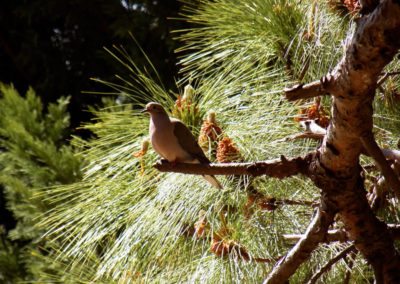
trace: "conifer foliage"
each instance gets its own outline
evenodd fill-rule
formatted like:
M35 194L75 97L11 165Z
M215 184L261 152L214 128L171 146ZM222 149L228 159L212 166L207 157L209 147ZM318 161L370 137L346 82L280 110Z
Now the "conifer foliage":
M289 278L292 283L314 283L320 279L325 283L364 283L376 279L396 279L398 255L393 242L400 220L396 182L388 178L387 172L399 175L397 141L400 131L400 122L397 116L398 60L394 60L375 76L377 88L372 118L372 92L362 101L366 107L349 111L344 107L359 103L363 87L372 81L360 82L378 69L374 64L344 65L369 56L351 57L364 51L355 44L366 35L362 27L382 18L381 11L389 14L396 3L386 0L376 9L374 0L360 10L375 13L370 19L347 7L348 1L212 0L186 1L183 18L195 24L195 28L179 32L184 54L181 61L182 77L177 83L178 93L167 91L156 75L156 70L138 67L123 47L115 47L109 51L126 69L128 73L118 75L119 84L97 80L112 88L111 93L130 97L133 105L118 105L96 112L96 120L84 126L95 135L88 141L75 138L73 143L85 161L81 180L45 190L47 198L54 205L38 223L50 254L39 256L42 262L53 266L53 270L42 271L40 280L79 283L232 283L285 283ZM158 158L148 143L148 117L137 111L143 107L143 101L158 101L172 115L178 116L198 136L202 148L215 165L160 163L154 165ZM347 133L343 126L353 127L358 117L338 122L343 114L350 115L359 113L365 115L370 129L388 161L371 164L377 158L369 143L363 149L357 133L365 124ZM394 37L386 36L377 39L392 40L390 48L380 50L373 61L382 68L391 60L399 42ZM212 188L198 176L178 174L172 171L199 174L225 174L220 179L224 189ZM329 86L330 82L355 74L362 69L367 75L356 81ZM384 264L380 265L376 254L380 248L385 249ZM344 91L336 86L346 86L353 91L335 96L335 92ZM360 235L363 232L375 232L378 227L383 234ZM336 158L346 151L353 159L350 163L347 157ZM353 141L353 153L346 147L346 141ZM395 18L391 23L398 28L400 24ZM384 52L385 65L379 60ZM359 35L352 39L354 30Z
M66 144L67 131L69 124L69 116L67 112L68 98L60 98L57 103L50 104L45 111L40 99L32 89L28 90L25 97L19 95L17 91L10 85L0 84L0 181L6 201L5 207L11 212L16 220L16 227L8 232L2 231L1 236L2 240L0 254L0 280L10 283L15 283L19 280L36 280L42 269L46 268L43 263L37 261L35 255L40 255L46 248L46 242L41 237L44 231L36 226L39 220L54 206L50 197L42 195L46 187L75 182L80 179L81 160L76 155L72 147Z

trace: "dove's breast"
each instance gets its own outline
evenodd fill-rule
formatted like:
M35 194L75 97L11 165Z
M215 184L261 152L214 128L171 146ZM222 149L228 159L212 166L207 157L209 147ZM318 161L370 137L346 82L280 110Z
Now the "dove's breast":
M150 137L152 145L155 151L161 156L171 162L187 162L193 160L190 154L183 150L174 134L173 130L173 126L170 122L168 123L159 123L158 122L156 126L151 119L150 122Z

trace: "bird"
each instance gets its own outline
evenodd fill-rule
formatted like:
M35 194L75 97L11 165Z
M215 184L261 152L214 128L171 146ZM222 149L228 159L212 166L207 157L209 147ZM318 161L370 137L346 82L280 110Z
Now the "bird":
M156 102L149 102L142 111L150 114L149 132L150 136L150 140L154 150L163 158L173 163L181 162L184 163L192 163L209 164L210 160L207 158L191 132L183 122L175 118L169 117L162 105ZM210 184L219 189L222 189L222 186L218 180L212 175L202 175Z

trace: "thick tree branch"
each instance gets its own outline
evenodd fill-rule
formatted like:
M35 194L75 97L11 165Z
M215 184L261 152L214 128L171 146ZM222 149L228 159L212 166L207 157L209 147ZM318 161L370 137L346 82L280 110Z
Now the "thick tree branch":
M305 157L299 157L287 159L283 156L279 159L265 161L244 163L214 164L200 164L178 163L170 163L164 160L154 165L155 168L162 172L172 172L188 174L209 175L246 175L255 176L266 175L270 177L283 178L299 174L307 175L308 171L308 166L312 155L308 155Z
M387 229L386 225L378 219L372 211L365 196L364 182L360 174L359 157L364 147L359 138L365 133L372 133L373 120L372 122L373 109L372 105L378 80L383 69L394 57L400 47L400 1L384 0L371 13L358 20L355 32L349 37L346 52L341 61L330 74L331 81L325 89L333 96L331 122L315 160L316 164L310 171L310 175L317 186L321 188L327 207L336 208L344 224L350 239L354 241L357 248L371 265L374 270L377 282L400 283L400 258L393 244L393 238Z
M286 98L292 100L308 98L328 93L333 96L332 107L332 118L323 142L310 166L310 177L322 191L322 206L339 214L345 225L349 238L355 242L355 246L366 258L374 270L377 283L400 283L400 258L393 244L393 236L389 232L385 224L376 218L375 214L371 209L365 196L364 182L360 174L359 157L366 145L369 154L377 156L376 146L371 152L371 144L361 142L360 138L366 133L372 133L372 119L373 111L372 104L379 77L384 67L392 60L400 47L400 1L386 0L380 2L376 0L366 0L362 2L363 9L362 13L367 15L358 20L355 32L349 38L346 52L342 59L332 72L322 80L303 85L298 85L285 90ZM292 270L287 268L283 263L278 265L269 276L266 282L271 283L283 283L291 274ZM387 172L387 162L382 159L382 151L378 157L380 169ZM398 187L398 181L393 179L393 175L388 174L395 191ZM310 236L298 242L306 241ZM296 252L298 248L294 247L292 251Z
M325 205L329 208L336 208L342 221L345 225L346 231L350 240L355 241L356 248L361 252L371 265L373 267L377 281L388 281L388 283L398 283L399 272L399 259L393 241L393 237L383 222L376 218L375 214L371 209L366 198L364 184L358 168L354 169L355 173L349 177L339 177L333 174L330 170L326 169L317 163L315 167L313 179L318 187L324 188L323 194Z
M324 241L328 229L333 220L335 213L332 211L323 211L322 209L318 209L305 234L283 259L277 263L272 271L265 280L263 284L285 283L295 272L300 265L309 258L314 249L318 246L319 243Z

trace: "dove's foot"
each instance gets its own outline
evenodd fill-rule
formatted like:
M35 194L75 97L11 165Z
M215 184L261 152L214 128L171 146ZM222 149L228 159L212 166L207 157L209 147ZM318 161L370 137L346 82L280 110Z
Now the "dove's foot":
M165 164L169 163L170 162L166 159L161 159L157 162L162 165Z
M178 164L179 162L178 160L170 161L169 161L166 159L160 159L157 163L161 165L170 164L172 166L174 166Z

